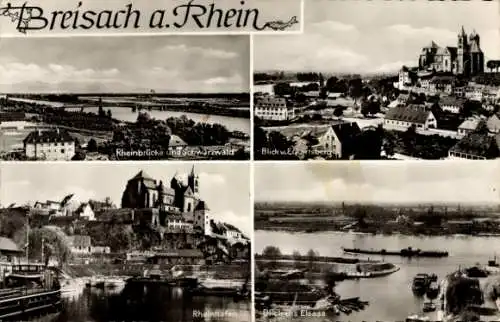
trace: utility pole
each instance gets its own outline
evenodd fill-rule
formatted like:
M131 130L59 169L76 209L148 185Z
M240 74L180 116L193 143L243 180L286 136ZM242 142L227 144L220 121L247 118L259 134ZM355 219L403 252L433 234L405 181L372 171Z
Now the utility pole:
M27 215L26 220L26 256L27 262L29 265L29 229L29 219Z

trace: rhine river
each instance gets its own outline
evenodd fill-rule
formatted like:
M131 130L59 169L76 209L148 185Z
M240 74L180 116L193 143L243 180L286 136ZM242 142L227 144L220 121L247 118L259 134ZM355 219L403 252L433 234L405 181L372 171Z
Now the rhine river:
M196 122L210 123L211 124L217 123L225 126L230 131L240 131L249 135L250 133L250 119L226 116L208 114L192 113L180 111L163 111L155 110L149 111L145 110L152 118L160 120L165 120L170 117L180 117L184 115L189 119L191 119ZM131 108L125 107L109 107L103 106L104 111L111 110L112 117L121 121L130 122L136 122L139 111L132 112ZM85 108L84 112L98 113L98 107L93 108ZM80 109L76 107L75 111L80 111ZM74 109L65 109L71 111Z
M343 298L358 297L362 300L371 302L364 311L354 313L348 316L341 315L330 321L403 321L411 314L422 314L421 310L424 299L414 297L411 288L413 277L419 273L436 273L440 280L450 273L457 270L460 266L465 267L477 264L487 264L488 260L493 259L495 250L500 256L500 248L494 248L500 241L500 237L475 237L465 236L433 237L422 237L395 235L389 236L350 233L330 232L320 232L312 234L264 231L255 231L255 252L260 253L266 246L270 245L279 247L282 254L291 254L295 250L305 255L310 248L325 256L350 256L342 252L341 247L351 247L369 249L377 249L398 250L409 247L431 250L447 250L451 256L444 258L433 258L407 259L395 256L359 256L364 259L381 260L393 263L400 267L399 271L387 276L378 278L342 281L337 285L336 290ZM486 306L494 306L489 301Z
M83 286L70 292L63 292L64 306L63 311L55 315L44 317L41 322L105 322L114 321L151 321L174 322L190 321L247 322L251 321L250 301L235 303L232 298L210 297L199 297L189 298L183 297L181 288L172 288L161 286L146 287L139 291L126 288L121 290L109 291L87 288ZM208 317L200 318L196 315L204 312Z

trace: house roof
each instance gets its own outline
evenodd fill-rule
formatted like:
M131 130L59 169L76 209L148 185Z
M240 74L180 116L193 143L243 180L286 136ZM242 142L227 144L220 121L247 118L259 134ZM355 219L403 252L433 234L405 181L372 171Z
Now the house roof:
M463 99L450 96L443 96L442 98L441 96L439 103L443 106L458 106L462 107L466 101Z
M458 129L469 130L475 130L478 126L480 121L477 119L466 119L458 128Z
M431 80L432 83L451 84L455 81L455 77L453 76L439 75L437 76L433 76Z
M176 135L171 135L170 137L169 146L172 147L187 146L188 144L178 136Z
M389 110L386 114L385 119L399 121L409 122L414 123L418 123L422 124L425 123L429 116L430 112L425 109L425 106L414 105L410 105L406 107L395 107Z
M0 237L0 251L9 252L21 252L21 251L14 242L14 241L8 238L4 237Z
M498 149L496 138L482 133L476 133L472 132L467 135L463 138L454 146L450 150L450 152L463 153L471 155L484 157L488 158L488 155L492 148L496 147Z
M184 217L180 214L169 213L166 217L165 219L168 221L169 220L179 220L183 221L184 219Z
M50 143L57 143L74 142L73 137L67 132L62 130L58 130L54 131L50 130L51 131L34 131L29 134L24 140L24 144Z
M66 196L65 196L61 202L60 204L64 207L74 195L75 194L70 194Z
M347 141L352 139L360 133L361 133L361 130L357 122L352 122L350 123L344 123L336 124L332 125L332 128L340 142L344 143Z
M209 210L209 209L206 204L203 200L200 200L194 210L196 211L198 210L202 211L200 210Z

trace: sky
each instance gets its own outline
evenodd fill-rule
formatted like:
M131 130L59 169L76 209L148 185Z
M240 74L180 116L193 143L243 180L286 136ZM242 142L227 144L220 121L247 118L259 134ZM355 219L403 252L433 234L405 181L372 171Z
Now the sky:
M78 93L93 92L119 93L124 92L148 92L152 89L157 92L180 93L212 93L249 92L249 36L140 36L100 37L4 38L0 43L0 92L8 93L21 92L74 92Z
M457 46L457 35L462 25L469 35L474 29L481 37L481 47L485 55L486 59L500 59L500 6L499 1L349 1L315 0L305 2L304 35L260 36L254 38L254 70L259 71L281 70L294 72L301 71L310 71L340 73L387 73L397 71L403 65L418 66L418 56L422 48L434 41L441 46Z
M281 164L265 163L255 164L255 202L334 202L367 203L462 203L500 203L500 164L496 162L427 162L423 161L413 162L387 162L366 162L298 163Z
M116 205L120 206L122 194L126 186L128 180L135 176L140 170L144 170L151 177L168 185L174 175L186 179L192 168L192 164L171 162L167 163L146 163L136 164L125 162L118 163L93 164L83 163L18 163L2 164L0 176L0 201L3 206L7 206L13 203L20 205L40 201L52 200L59 201L69 194L74 193L79 200L86 201L90 199L103 200L109 196ZM195 170L199 176L200 191L199 195L207 204L214 219L230 223L236 226L249 236L251 230L250 193L249 168L247 163L195 163Z

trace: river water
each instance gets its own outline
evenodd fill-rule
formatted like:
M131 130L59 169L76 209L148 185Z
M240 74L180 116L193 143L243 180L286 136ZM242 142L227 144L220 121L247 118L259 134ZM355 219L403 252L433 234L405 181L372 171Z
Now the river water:
M63 292L64 308L62 312L42 319L43 322L71 322L146 321L178 322L186 321L251 322L250 302L234 302L232 298L212 297L195 297L191 298L183 296L182 289L157 285L131 289L126 286L120 290L109 290L93 289L82 286L69 292ZM205 319L197 316L202 314L206 314Z
M495 251L500 251L500 237L477 237L465 236L433 237L422 237L395 235L389 236L349 233L325 232L312 234L263 231L255 231L255 252L260 253L266 246L271 245L279 247L282 254L291 254L295 250L305 255L309 249L313 249L323 256L350 256L342 252L341 247L352 247L368 249L377 249L398 250L409 247L431 250L447 250L451 256L444 258L431 258L409 259L390 256L358 256L364 259L382 260L393 263L400 267L399 271L387 276L379 278L343 281L337 285L336 290L343 298L358 297L371 303L364 311L354 313L347 317L343 316L333 319L337 321L402 321L411 314L422 314L421 310L424 299L414 297L410 287L414 276L419 273L436 273L440 279L461 267L471 266L478 263L486 264L488 260L492 259ZM488 301L487 307L494 304ZM311 322L311 317L306 320Z
M165 111L153 110L147 112L152 118L160 120L165 120L170 117L180 117L184 115L189 119L191 119L196 122L202 122L211 124L216 123L223 125L230 131L240 131L249 135L250 133L250 119L217 115L193 113L177 111ZM123 121L130 122L136 122L139 111L132 112L132 109L127 107L115 107L117 106L109 107L103 106L104 111L111 110L113 118ZM84 111L87 112L98 113L98 107L94 108L85 108ZM80 109L76 107L75 111L80 111ZM70 107L68 111L72 110Z

